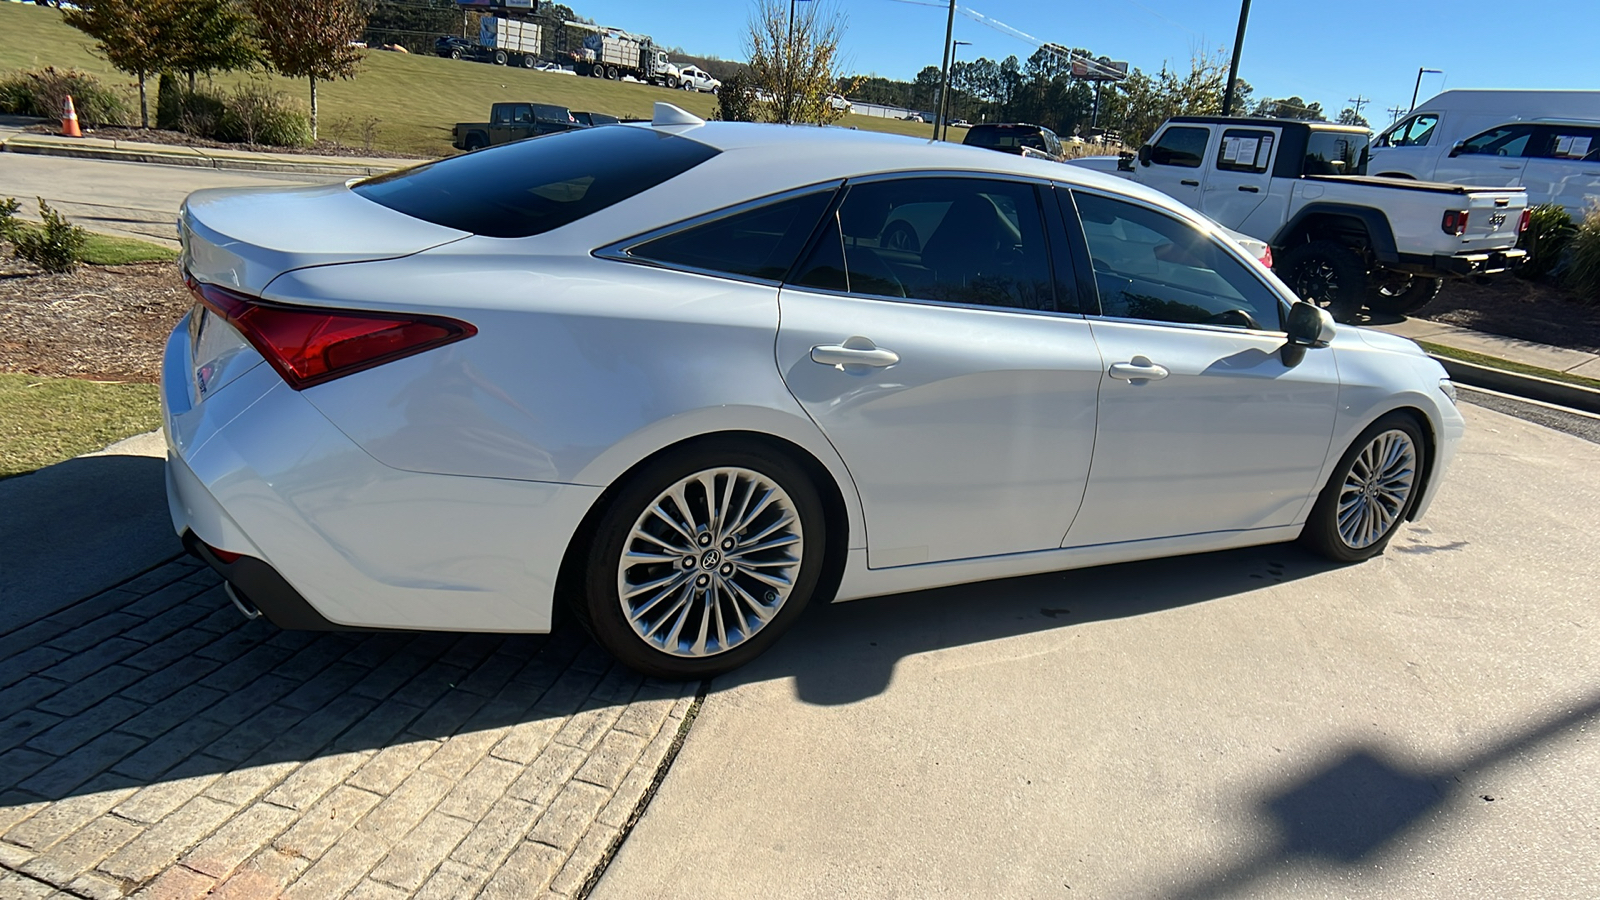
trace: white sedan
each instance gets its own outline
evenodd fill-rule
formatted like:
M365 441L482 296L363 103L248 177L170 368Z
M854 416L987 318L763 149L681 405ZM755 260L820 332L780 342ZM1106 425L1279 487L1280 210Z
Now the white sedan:
M839 129L707 122L660 103L653 122L562 132L341 185L195 192L182 207L182 265L197 301L167 343L162 391L172 518L187 547L223 575L239 608L285 627L544 632L563 602L617 658L645 673L690 679L732 669L769 647L811 601L848 600L972 581L1293 540L1349 563L1380 554L1402 522L1424 514L1463 430L1444 371L1408 340L1332 323L1324 311L1302 302L1212 223L1167 197L1114 177L959 145ZM916 242L891 239L892 226L915 221Z

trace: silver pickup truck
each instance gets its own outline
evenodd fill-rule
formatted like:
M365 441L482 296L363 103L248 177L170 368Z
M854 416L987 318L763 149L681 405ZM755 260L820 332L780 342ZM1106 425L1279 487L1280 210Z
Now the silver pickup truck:
M1170 118L1137 154L1074 160L1071 164L1111 171L1172 195L1227 227L1270 243L1278 275L1303 298L1323 304L1338 319L1349 321L1365 306L1379 313L1412 312L1436 297L1446 277L1502 273L1517 266L1526 254L1515 245L1526 224L1527 196L1521 188L1485 188L1365 176L1370 136L1365 129L1319 122L1207 116Z

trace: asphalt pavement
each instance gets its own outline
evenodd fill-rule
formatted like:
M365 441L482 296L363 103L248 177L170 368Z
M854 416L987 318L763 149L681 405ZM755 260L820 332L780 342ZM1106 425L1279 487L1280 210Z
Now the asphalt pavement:
M1600 614L1594 605L1593 536L1600 527L1600 446L1471 404L1466 442L1429 517L1401 533L1383 558L1339 568L1285 545L1047 575L819 607L771 652L714 683L669 776L597 887L594 898L1070 897L1163 898L1600 897L1600 741Z

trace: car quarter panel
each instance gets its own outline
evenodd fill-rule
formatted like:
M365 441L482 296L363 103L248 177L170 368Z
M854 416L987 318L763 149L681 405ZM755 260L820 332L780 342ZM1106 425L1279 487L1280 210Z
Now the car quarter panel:
M833 472L855 523L856 498L845 468L784 386L772 358L778 315L775 287L594 258L451 254L293 271L272 284L268 299L299 303L346 302L453 315L478 327L473 338L308 389L303 394L362 449L387 466L415 472L603 486L658 449L698 435L733 430L764 432L799 445Z

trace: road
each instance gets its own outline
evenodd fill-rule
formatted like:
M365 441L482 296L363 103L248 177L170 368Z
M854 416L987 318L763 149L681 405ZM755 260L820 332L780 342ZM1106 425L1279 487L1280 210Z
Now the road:
M1178 898L1600 897L1600 615L1594 603L1594 536L1600 529L1600 445L1474 405L1465 406L1470 433L1442 494L1425 522L1406 528L1382 559L1340 569L1286 545L1019 579L817 608L769 654L714 684L668 777L593 894L595 898L1067 897Z
M176 246L175 216L184 197L200 188L329 183L343 179L337 176L275 174L6 153L0 153L0 197L13 196L24 201L24 212L33 213L31 198L40 196L76 223L94 231L138 237Z

